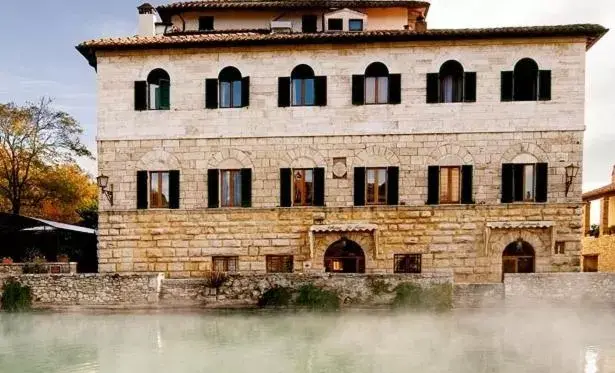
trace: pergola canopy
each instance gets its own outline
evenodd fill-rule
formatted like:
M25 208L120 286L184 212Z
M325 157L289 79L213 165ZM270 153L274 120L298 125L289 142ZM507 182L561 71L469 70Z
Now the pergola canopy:
M75 232L94 235L96 234L96 230L88 228L52 221L36 218L6 213L0 213L0 234L11 233L26 230L34 230L41 229L41 227L47 227L53 229Z

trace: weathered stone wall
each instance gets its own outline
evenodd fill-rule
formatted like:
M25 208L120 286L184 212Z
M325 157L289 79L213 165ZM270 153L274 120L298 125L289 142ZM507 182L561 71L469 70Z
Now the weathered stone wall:
M582 255L598 255L598 272L615 272L615 235L611 235L603 234L596 238L587 236L583 238L582 245Z
M609 273L553 273L549 274L507 274L504 279L504 284L507 304L530 304L534 302L542 302L576 304L581 305L606 304L615 305L615 274Z
M165 272L171 277L200 277L212 269L212 256L238 256L240 273L265 273L265 255L276 254L294 255L294 268L296 272L324 272L324 249L337 240L347 236L348 232L330 232L321 240L317 234L314 240L316 247L311 251L308 231L313 225L352 222L372 223L378 227L373 233L377 247L364 246L367 273L393 273L394 254L414 253L422 255L422 270L424 274L453 270L456 282L502 282L502 254L506 246L521 237L532 245L536 253L536 272L578 271L580 262L581 210L580 204L510 204L512 205L363 207L351 208L309 208L176 210L172 211L154 210L101 212L99 227L99 268L101 272ZM526 222L534 220L553 223L551 227L524 229L490 229L490 235L486 234L487 222ZM565 254L554 255L553 244L556 239L567 241Z
M216 291L207 287L207 281L200 279L172 279L164 280L161 292L161 304L196 304L218 306L256 305L262 294L269 289L276 287L286 287L295 290L304 285L312 284L318 287L336 292L344 305L370 306L385 305L390 305L395 295L395 289L399 284L410 283L425 287L438 284L452 284L452 274L440 273L438 274L392 275L350 275L312 274L308 275L300 274L269 274L244 276L240 275L230 275L226 283Z
M490 308L503 306L503 303L505 298L504 285L501 283L491 283L489 284L455 284L453 294L453 303L456 308Z
M77 263L75 262L66 263L62 262L55 263L49 262L38 264L45 269L50 273L77 273ZM0 264L0 276L13 275L18 275L23 274L23 268L28 265L32 265L35 263L14 263L10 264Z
M34 274L26 275L0 277L0 285L6 281L13 279L31 288L34 304L43 306L47 305L60 306L80 305L84 306L93 305L101 306L108 305L144 305L158 302L161 285L164 276L160 274L76 274L69 275L65 274L57 275Z

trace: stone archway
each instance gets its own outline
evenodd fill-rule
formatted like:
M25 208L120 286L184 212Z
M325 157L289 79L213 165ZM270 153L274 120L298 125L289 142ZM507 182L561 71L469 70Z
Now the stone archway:
M364 251L359 244L354 241L342 238L329 246L324 255L324 264L326 272L335 273L365 273L365 256Z
M535 264L536 254L534 249L530 243L520 239L507 245L502 255L502 270L503 274L510 273L535 273Z

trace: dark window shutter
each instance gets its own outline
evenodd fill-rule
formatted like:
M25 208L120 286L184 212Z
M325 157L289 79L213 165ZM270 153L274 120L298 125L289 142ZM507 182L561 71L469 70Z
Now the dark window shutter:
M170 108L170 81L166 80L160 80L160 102L159 109L162 110L169 110Z
M315 106L327 106L327 76L316 76L314 84L315 84Z
M363 105L365 97L365 80L363 75L352 75L352 105Z
M208 177L208 208L219 208L219 169L210 169L207 171Z
M314 168L313 172L314 172L314 191L313 206L325 206L325 168Z
M428 73L426 83L426 103L440 103L439 91L440 93L439 84L439 73Z
M169 173L169 209L179 209L180 205L180 171L176 170L170 170Z
M524 169L524 165L520 164L514 164L513 167L514 171L513 172L513 201L520 202L524 201L523 188L524 190L523 179Z
M281 168L280 171L280 207L292 207L292 198L291 200L292 195L291 188L292 188L291 184L292 180L292 170L289 168Z
M148 171L137 171L137 209L148 209Z
M536 176L535 197L535 201L541 203L546 203L548 198L548 163L536 163Z
M147 81L134 81L134 102L135 110L140 111L147 110Z
M354 167L354 206L364 206L366 201L365 200L365 179L366 169L363 167Z
M218 109L218 79L206 79L206 105L205 105L207 109Z
M388 167L387 172L387 205L399 205L399 167Z
M466 72L464 80L464 102L476 102L477 79L477 76L475 72Z
M503 164L502 169L501 194L502 192L501 201L503 203L512 203L513 201L514 165L512 164Z
M513 101L514 81L514 75L512 71L502 71L501 74L501 101Z
M401 104L401 74L390 74L388 80L388 104Z
M473 195L473 165L463 165L461 168L461 204L474 204Z
M290 77L278 77L278 107L290 107Z
M242 91L241 100L242 100L241 105L243 107L248 107L250 99L249 100L250 94L250 79L249 77L245 77L242 79L242 83L241 87Z
M248 168L243 168L245 169L241 169L241 197L242 201L241 203L242 207L252 207L252 170Z
M428 166L428 192L427 205L435 205L439 204L439 196L440 166Z
M551 75L552 75L550 70L539 70L539 100L546 101L552 100L551 99L552 80Z

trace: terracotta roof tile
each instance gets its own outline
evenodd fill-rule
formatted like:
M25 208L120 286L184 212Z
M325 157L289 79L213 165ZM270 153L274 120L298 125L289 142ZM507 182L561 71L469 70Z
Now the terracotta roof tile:
M180 11L185 11L211 9L294 9L317 8L366 8L389 7L406 7L410 8L419 7L429 8L430 3L426 1L396 0L216 0L214 1L194 1L180 2L163 5L157 7L158 13L163 16Z
M591 191L584 193L582 196L583 201L589 201L599 199L603 197L608 196L615 195L615 183L613 183Z
M407 30L394 30L350 32L292 33L265 33L261 31L240 31L232 33L219 32L185 33L170 34L147 37L139 36L101 39L86 41L76 47L95 67L95 50L122 50L145 49L223 47L259 45L341 43L390 42L476 39L499 38L548 37L571 36L586 37L588 49L609 30L599 25L589 24L574 25L488 28L478 29L433 29L422 32Z

